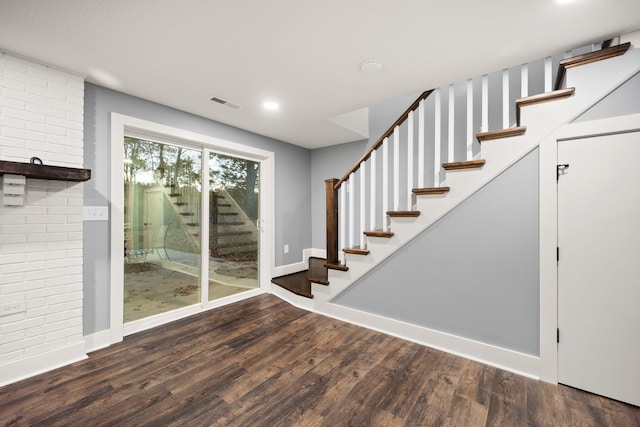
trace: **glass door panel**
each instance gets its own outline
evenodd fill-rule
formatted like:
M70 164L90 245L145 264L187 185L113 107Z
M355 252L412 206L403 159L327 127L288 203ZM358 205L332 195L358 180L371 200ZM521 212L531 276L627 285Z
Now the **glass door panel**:
M201 151L125 137L124 148L124 314L124 323L200 303L200 279L201 241L200 232L201 198Z
M258 231L260 198L259 183L260 163L231 156L214 153L209 153L209 295L209 301L259 287L258 267L259 263L259 239L260 235Z

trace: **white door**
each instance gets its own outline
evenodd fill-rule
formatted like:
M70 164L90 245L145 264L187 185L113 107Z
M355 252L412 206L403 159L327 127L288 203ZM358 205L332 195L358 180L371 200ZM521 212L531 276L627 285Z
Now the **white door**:
M559 327L558 366L559 382L574 387L640 406L640 166L640 132L635 132L558 142L558 165L569 165L560 171L558 179L558 323Z

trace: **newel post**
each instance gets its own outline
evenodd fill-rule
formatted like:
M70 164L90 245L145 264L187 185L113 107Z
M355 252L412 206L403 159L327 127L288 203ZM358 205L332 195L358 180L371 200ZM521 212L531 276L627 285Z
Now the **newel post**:
M339 264L338 255L338 191L335 186L339 179L334 178L332 179L325 180L326 188L326 241L327 255L326 263L330 265L335 265Z

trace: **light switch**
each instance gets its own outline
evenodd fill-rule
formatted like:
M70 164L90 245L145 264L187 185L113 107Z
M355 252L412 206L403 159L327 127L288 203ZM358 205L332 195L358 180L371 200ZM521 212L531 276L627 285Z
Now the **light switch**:
M108 206L84 206L83 217L84 221L107 221L109 218Z

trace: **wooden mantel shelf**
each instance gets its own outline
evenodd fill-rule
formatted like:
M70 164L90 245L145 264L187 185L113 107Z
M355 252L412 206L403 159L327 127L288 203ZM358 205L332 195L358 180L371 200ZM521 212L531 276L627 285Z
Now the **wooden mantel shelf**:
M88 181L91 177L91 169L86 169L65 167L44 165L9 161L0 161L0 175L9 174L21 175L27 178L31 178L53 180L79 182Z

